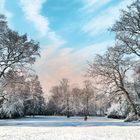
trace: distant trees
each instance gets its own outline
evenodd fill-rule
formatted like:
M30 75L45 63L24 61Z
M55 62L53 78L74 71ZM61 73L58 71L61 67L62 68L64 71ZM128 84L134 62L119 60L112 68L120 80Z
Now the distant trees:
M84 116L84 112L83 99L83 90L81 88L74 86L76 87L71 87L71 91L72 101L72 111L73 115L79 115L82 116L80 115Z
M60 81L60 82L59 86L56 86L52 87L51 91L52 95L50 100L48 104L48 108L50 111L51 112L50 108L53 108L50 106L53 106L54 107L52 111L54 110L56 114L63 114L67 116L69 119L71 111L71 107L72 103L71 98L70 88L68 79L64 78Z
M51 95L48 100L47 107L47 114L50 115L55 115L62 114L62 105L63 101L62 98L62 94L60 92L59 86L53 86L50 92L51 92Z
M87 120L87 116L89 116L89 108L93 101L94 103L95 100L93 88L91 81L87 80L85 81L84 81L83 96L82 95L83 101L83 109L85 117L84 119Z
M70 109L71 111L70 106L71 108L70 103L71 105L70 96L71 98L70 94L69 83L68 79L62 79L60 82L60 92L62 93L63 97L63 106L64 110L63 110L66 114L66 115L69 119L70 115Z
M52 87L51 91L51 95L48 102L47 106L47 110L48 114L53 115L65 115L68 117L75 115L76 115L84 116L86 121L87 119L87 117L91 115L96 115L96 114L100 115L98 111L102 105L100 107L100 97L99 99L95 99L97 98L94 92L94 88L91 81L88 80L84 81L83 88L80 88L75 86L73 87L68 84L68 80L66 79L62 79L59 84L59 85ZM101 114L101 115L103 115L105 114Z

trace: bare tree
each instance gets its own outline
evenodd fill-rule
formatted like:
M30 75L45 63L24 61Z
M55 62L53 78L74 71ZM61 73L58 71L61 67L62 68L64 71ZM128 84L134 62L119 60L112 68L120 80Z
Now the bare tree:
M89 116L90 115L89 110L89 108L92 103L94 98L94 94L93 87L91 81L87 80L85 81L84 82L83 97L83 101L84 111L85 119L84 117L85 122L87 120L87 116Z
M130 54L132 53L139 57L140 57L140 1L138 0L137 0L131 4L128 8L127 10L122 10L122 13L120 19L116 22L112 28L112 31L114 31L116 35L116 44L122 47L122 52L123 50L126 54Z
M7 25L4 16L0 16L0 27L3 32L1 32L0 37L0 78L10 69L16 69L20 67L22 67L28 64L33 64L35 61L36 56L40 55L39 54L39 44L32 40L28 40L27 36L26 34L22 35L20 35L16 32L11 30L8 28L6 28Z
M128 57L122 52L120 47L111 47L113 48L109 48L106 53L102 56L101 55L97 55L93 63L89 64L89 75L92 77L98 77L98 79L101 83L106 84L112 89L112 92L109 93L115 93L114 96L121 94L124 94L131 107L131 109L135 116L139 116L139 115L132 97L127 88L127 82L128 84L127 77L127 73L132 67L133 66L131 61L129 60L132 59Z
M53 86L51 90L50 89L51 97L50 95L49 100L47 106L47 111L49 114L50 115L60 115L62 113L63 107L63 96L61 92L60 91L60 87L58 86Z
M52 87L51 91L49 91L53 94L52 95L50 99L49 105L51 105L55 107L56 109L53 110L56 111L56 113L65 115L69 118L70 117L70 113L72 109L71 104L72 104L72 100L70 92L70 88L68 79L65 79L65 78L61 80L59 85L57 86Z
M60 89L62 93L64 96L64 101L65 99L64 104L65 104L64 107L65 105L66 114L69 119L70 115L70 96L69 83L68 79L65 79L65 78L61 80L60 83Z
M83 115L83 111L82 113L83 109L83 93L82 89L81 89L78 87L73 87L71 92L72 100L72 107L73 115Z

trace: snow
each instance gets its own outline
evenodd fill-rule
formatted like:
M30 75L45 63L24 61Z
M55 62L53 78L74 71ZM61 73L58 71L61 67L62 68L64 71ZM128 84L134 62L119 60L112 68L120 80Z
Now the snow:
M18 119L0 120L0 140L140 140L140 123L132 122L127 123L122 121L124 120L109 119L105 117L90 117L88 121L84 121L82 117L73 117L69 118L63 117L41 117L37 116L39 117L28 117L20 119Z

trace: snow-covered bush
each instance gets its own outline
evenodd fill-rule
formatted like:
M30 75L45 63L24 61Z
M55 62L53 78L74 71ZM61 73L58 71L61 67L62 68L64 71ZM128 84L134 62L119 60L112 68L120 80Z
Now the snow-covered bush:
M15 118L24 116L24 111L23 100L22 100L17 97L13 96L9 96L6 101L5 99L4 101L1 108L0 109L0 118Z
M114 118L119 119L126 118L128 113L128 111L127 106L125 102L121 103L120 102L116 103L112 103L111 107L109 108L107 114L108 118Z

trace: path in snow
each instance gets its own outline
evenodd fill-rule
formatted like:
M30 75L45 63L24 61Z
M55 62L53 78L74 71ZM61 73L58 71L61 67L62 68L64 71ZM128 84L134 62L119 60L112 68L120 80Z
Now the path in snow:
M140 140L140 123L126 123L122 121L124 120L116 120L110 119L103 117L93 117L89 119L89 120L85 122L82 117L73 117L69 119L65 117L36 117L34 118L28 117L20 119L0 120L0 140Z

